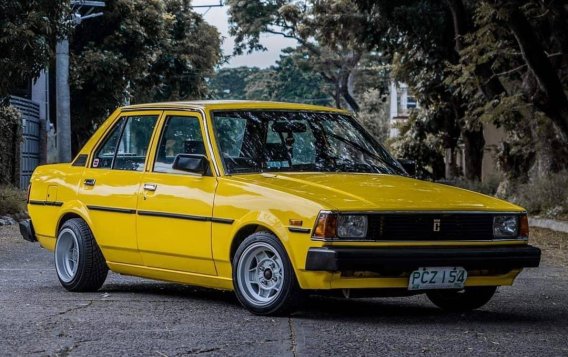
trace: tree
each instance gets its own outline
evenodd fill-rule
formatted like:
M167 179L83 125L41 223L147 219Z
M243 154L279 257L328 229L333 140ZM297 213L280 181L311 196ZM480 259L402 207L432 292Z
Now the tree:
M304 69L299 59L303 53L293 48L287 48L282 50L280 58L275 65L268 68L262 69L254 67L221 68L209 81L209 91L214 98L227 99L270 100L274 101L297 102L324 105L329 105L333 102L332 89L320 75Z
M510 166L534 160L539 172L558 171L567 165L565 118L567 74L566 52L568 45L566 9L562 2L487 0L483 1L449 0L442 2L430 0L378 1L357 0L358 8L367 14L368 23L363 38L382 51L399 54L395 67L397 78L408 82L421 103L428 119L425 128L450 140L445 144L446 150L451 150L457 139L464 140L468 178L479 178L484 141L480 129L485 121L503 125L508 131L508 142L502 148L500 161L505 169L514 172L524 171ZM456 126L460 129L459 136L454 135ZM536 150L537 155L530 154Z
M390 127L389 118L389 104L388 97L378 89L373 89L371 88L362 94L360 101L361 105L361 109L357 114L357 118L362 125L373 135L375 139L381 143L385 143L389 136Z
M62 14L66 13L68 1L44 0L0 0L0 73L0 97L7 95L14 87L20 85L26 81L35 79L53 56L53 50L56 34L66 32L66 24L61 21Z
M245 99L246 95L245 89L247 80L261 70L257 67L249 67L241 66L243 67L229 68L224 68L220 69L209 79L208 84L209 94L212 99L231 99L240 100Z
M344 102L352 111L359 111L359 105L352 91L352 76L362 58L367 52L366 47L359 40L357 35L360 29L360 22L361 18L356 9L355 3L349 0L308 1L272 0L267 1L259 0L250 1L228 0L231 29L231 34L236 37L236 43L235 54L241 54L246 50L250 51L265 50L260 43L260 35L264 33L273 34L295 39L305 53L305 63L310 65L310 69L320 74L334 88L336 107L342 107Z
M206 78L213 74L213 69L222 59L220 47L220 37L216 29L203 21L202 17L191 10L190 0L108 0L106 4L104 16L82 23L76 30L71 42L71 75L73 131L76 135L74 143L76 150L102 120L116 107L129 103L173 99L202 98L206 93Z
M330 105L333 101L331 94L333 90L319 73L315 73L304 68L302 60L304 53L301 49L287 48L282 50L280 57L275 66L272 66L266 73L260 74L250 79L247 84L247 99L255 99L255 97L271 100L306 103L324 105ZM264 87L265 93L262 94L261 87Z

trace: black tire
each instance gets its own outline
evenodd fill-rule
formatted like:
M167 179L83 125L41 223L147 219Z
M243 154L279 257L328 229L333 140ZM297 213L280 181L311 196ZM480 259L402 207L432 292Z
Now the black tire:
M496 291L497 287L492 286L490 287L469 287L459 291L453 290L437 290L428 292L427 295L431 302L440 308L447 311L454 312L464 312L474 310L480 308L490 301Z
M240 303L250 311L258 315L284 315L290 313L300 303L302 295L292 265L284 248L276 236L268 232L258 232L249 236L241 243L236 252L232 263L233 271L233 284L236 295ZM273 296L267 297L268 301L261 301L259 296L262 287L269 288L271 285L279 290ZM247 271L257 278L258 293L255 293L254 283L248 283L243 275ZM260 253L265 249L267 257L259 262L257 258L250 258L256 251ZM249 267L256 264L254 272ZM269 259L271 251L276 254ZM263 285L263 281L269 283ZM270 289L262 289L264 292ZM270 293L277 289L271 289Z
M65 222L60 229L58 233L58 238L56 243L55 254L56 271L60 282L65 289L74 292L85 292L96 291L102 286L106 279L108 272L108 267L100 249L97 244L91 231L86 222L79 218L74 218ZM70 253L75 260L68 259Z

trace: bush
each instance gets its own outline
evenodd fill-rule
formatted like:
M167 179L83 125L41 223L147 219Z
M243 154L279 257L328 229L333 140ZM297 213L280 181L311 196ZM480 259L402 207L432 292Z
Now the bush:
M23 213L26 211L26 192L18 189L12 186L0 186L0 216L7 215L15 215Z
M550 216L556 216L568 214L568 170L563 172L552 174L536 179L531 182L524 184L516 184L513 190L514 194L508 199L523 207L530 213L535 213Z
M441 182L447 184L458 187L488 195L494 196L501 181L501 177L494 175L489 177L485 180L483 182L479 181L474 181L468 180L464 178L458 178L454 180Z
M0 185L6 185L8 184L15 185L19 184L20 176L19 168L20 154L20 145L22 136L21 129L21 119L20 112L13 107L0 104Z

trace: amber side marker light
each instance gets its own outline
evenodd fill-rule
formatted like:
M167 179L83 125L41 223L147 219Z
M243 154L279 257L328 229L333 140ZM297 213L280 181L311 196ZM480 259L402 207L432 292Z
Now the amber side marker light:
M318 217L316 226L314 232L314 238L327 239L333 239L337 237L337 215L332 213L322 212Z
M519 229L519 237L529 238L529 230L528 217L526 214L520 216Z

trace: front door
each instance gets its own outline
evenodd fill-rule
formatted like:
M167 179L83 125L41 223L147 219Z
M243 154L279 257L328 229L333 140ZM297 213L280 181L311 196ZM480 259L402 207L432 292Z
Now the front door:
M171 167L177 154L202 154L207 156L203 139L205 134L203 128L201 115L197 113L179 112L164 112L164 119L161 126L159 139L155 144L148 172L144 173L142 184L139 189L138 216L137 225L138 245L145 264L150 267L209 275L216 275L211 246L211 221L214 195L217 183L216 178L209 172L203 176L175 170Z
M104 255L107 260L113 262L142 265L142 260L138 250L136 236L136 210L139 188L142 178L153 132L161 112L142 112L138 113L126 113L117 119L107 132L92 154L89 164L84 173L79 190L79 199L87 205L91 222L91 228Z

